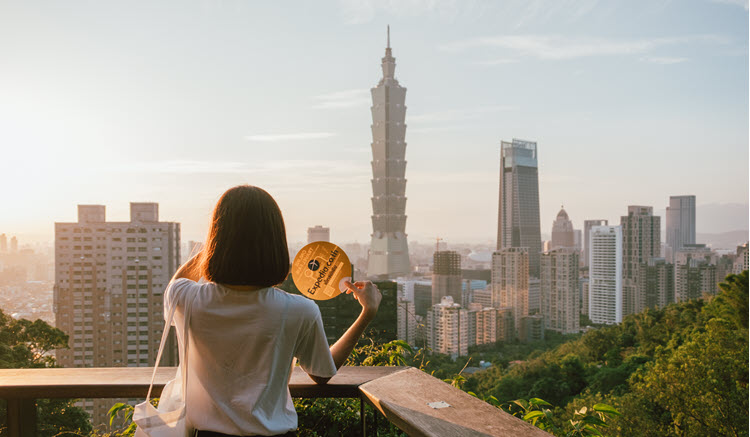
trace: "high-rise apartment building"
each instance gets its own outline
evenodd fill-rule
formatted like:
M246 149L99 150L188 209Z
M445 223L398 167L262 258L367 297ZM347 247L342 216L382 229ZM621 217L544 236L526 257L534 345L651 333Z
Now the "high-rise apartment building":
M641 312L646 308L645 298L639 286L640 267L645 264L652 258L661 257L661 218L653 215L653 208L649 206L628 206L628 216L621 216L623 251L623 315L627 315Z
M580 313L588 316L589 306L589 277L580 277L579 280L580 297L581 301L580 309Z
M433 255L432 295L432 305L439 304L444 296L451 296L454 302L460 304L462 300L461 256L456 251L436 251Z
M154 366L164 325L163 292L177 268L180 257L180 224L172 222L159 222L157 203L130 203L130 222L106 222L105 205L78 205L78 222L66 223L55 223L55 264L54 309L57 327L68 335L70 349L57 350L57 362L64 367L89 367ZM103 418L111 405L112 401L99 400L83 405L92 411L95 420ZM170 342L165 349L164 365L176 365L176 348L174 337L170 335Z
M529 292L529 254L527 248L506 248L494 252L492 256L492 307L497 308L510 308L513 313L514 338L517 338L521 325L521 318L529 314L528 296Z
M369 251L367 272L370 277L393 278L410 273L410 267L407 237L405 230L406 221L405 208L406 203L405 190L406 183L405 174L406 165L405 156L406 143L405 138L406 125L405 120L406 107L405 102L406 88L402 87L394 77L395 67L395 60L392 56L389 33L388 42L382 62L383 77L375 88L371 89L373 104L371 109L373 123L371 127L373 140L372 145L373 159L371 163L373 172L372 186L373 192L372 202L373 210L372 220L373 232Z
M12 254L18 253L18 241L16 236L12 236L10 240L10 253L14 253Z
M463 356L467 355L469 342L468 311L453 301L452 296L444 296L439 304L433 305L428 312L427 320L428 345L434 352L449 355L454 359L459 356Z
M397 338L413 345L415 344L416 336L417 320L414 303L405 299L400 297L397 304Z
M583 233L583 250L582 254L583 262L584 267L589 265L589 243L590 241L589 236L589 232L592 227L597 226L604 226L608 225L608 220L600 219L594 219L590 220L584 220Z
M696 196L692 195L685 195L683 196L670 196L669 201L669 205L666 209L666 244L668 248L668 253L672 255L667 261L673 261L673 254L680 250L686 244L696 244Z
M491 284L487 288L478 290L474 290L474 291L471 297L470 303L479 304L483 308L488 307L492 307L492 297Z
M319 241L328 242L330 241L330 228L321 226L322 225L315 225L317 226L307 228L307 242L308 244Z
M575 248L565 247L552 250L541 255L541 313L545 322L545 328L565 334L578 333L580 329L580 302L578 273L579 259L579 253Z
M639 281L639 287L644 299L644 308L661 308L669 304L674 302L674 292L675 288L674 279L674 266L666 262L664 258L651 258L647 264L641 266L641 271Z
M575 248L575 232L572 221L569 218L567 213L563 208L558 213L552 227L550 249L554 249L559 248L566 247Z
M7 237L5 233L1 234L0 235L0 253L7 253L8 249L8 244Z
M718 259L718 255L704 244L684 244L682 248L674 253L674 301L679 302L701 298L707 294L717 294L719 281L716 274L716 266Z
M736 257L732 269L732 273L736 274L740 274L743 270L748 270L748 259L749 261L748 243L738 246L736 252Z
M501 250L510 247L518 248L522 247L527 248L529 260L529 274L534 278L539 278L539 264L542 247L540 227L537 152L537 143L513 139L512 142L501 141L499 200L497 250Z
M589 305L588 312L591 322L599 324L612 324L621 322L623 315L623 302L622 279L623 245L622 226L595 226L590 229L589 252Z
M432 284L430 280L399 279L397 282L399 297L403 298L414 303L416 314L422 317L426 317L427 312L432 305Z

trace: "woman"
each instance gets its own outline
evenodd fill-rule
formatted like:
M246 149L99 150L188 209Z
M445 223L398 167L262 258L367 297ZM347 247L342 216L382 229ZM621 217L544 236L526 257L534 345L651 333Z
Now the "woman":
M178 269L164 295L165 315L176 304L175 324L180 345L185 337L182 331L185 305L191 300L190 339L186 403L188 422L198 430L197 436L293 435L297 427L297 417L288 388L288 382L295 357L303 370L317 383L325 384L345 361L377 311L381 298L379 290L370 282L347 283L347 293L352 293L362 306L361 314L343 336L329 349L319 309L314 302L302 296L290 294L273 287L285 279L289 271L289 257L283 219L277 204L267 192L257 187L244 185L232 188L223 194L214 209L205 248Z

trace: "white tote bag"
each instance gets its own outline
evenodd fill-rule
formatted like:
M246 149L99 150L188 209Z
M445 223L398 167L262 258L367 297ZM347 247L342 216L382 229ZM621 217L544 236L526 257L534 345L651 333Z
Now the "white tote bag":
M157 409L149 403L155 377L177 304L172 305L163 333L148 393L145 401L135 406L133 414L133 421L138 425L134 437L187 437L192 436L193 430L186 418L185 390L187 386L189 335L189 323L193 299L187 299L184 317L184 346L180 357L180 364L174 379L168 382L164 388Z

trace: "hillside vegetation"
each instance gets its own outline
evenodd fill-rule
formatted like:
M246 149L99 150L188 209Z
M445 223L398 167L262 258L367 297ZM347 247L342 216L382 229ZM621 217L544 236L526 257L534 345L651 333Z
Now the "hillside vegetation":
M719 295L677 304L626 317L622 324L593 330L578 338L509 367L496 366L467 378L462 387L485 399L496 398L503 408L510 410L514 399L540 398L556 406L551 415L557 427L564 427L581 407L604 403L614 406L622 414L608 419L604 435L683 436L725 435L730 436L748 435L748 275L746 271L739 275L729 275L721 286Z

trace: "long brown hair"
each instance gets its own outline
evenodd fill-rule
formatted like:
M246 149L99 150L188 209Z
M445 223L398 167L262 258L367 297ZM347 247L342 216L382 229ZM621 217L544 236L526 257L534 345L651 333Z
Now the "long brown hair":
M227 190L221 197L214 208L206 242L202 255L201 272L203 277L210 281L230 285L245 285L267 287L282 283L289 273L289 255L283 217L275 200L263 189L249 185L240 185Z

